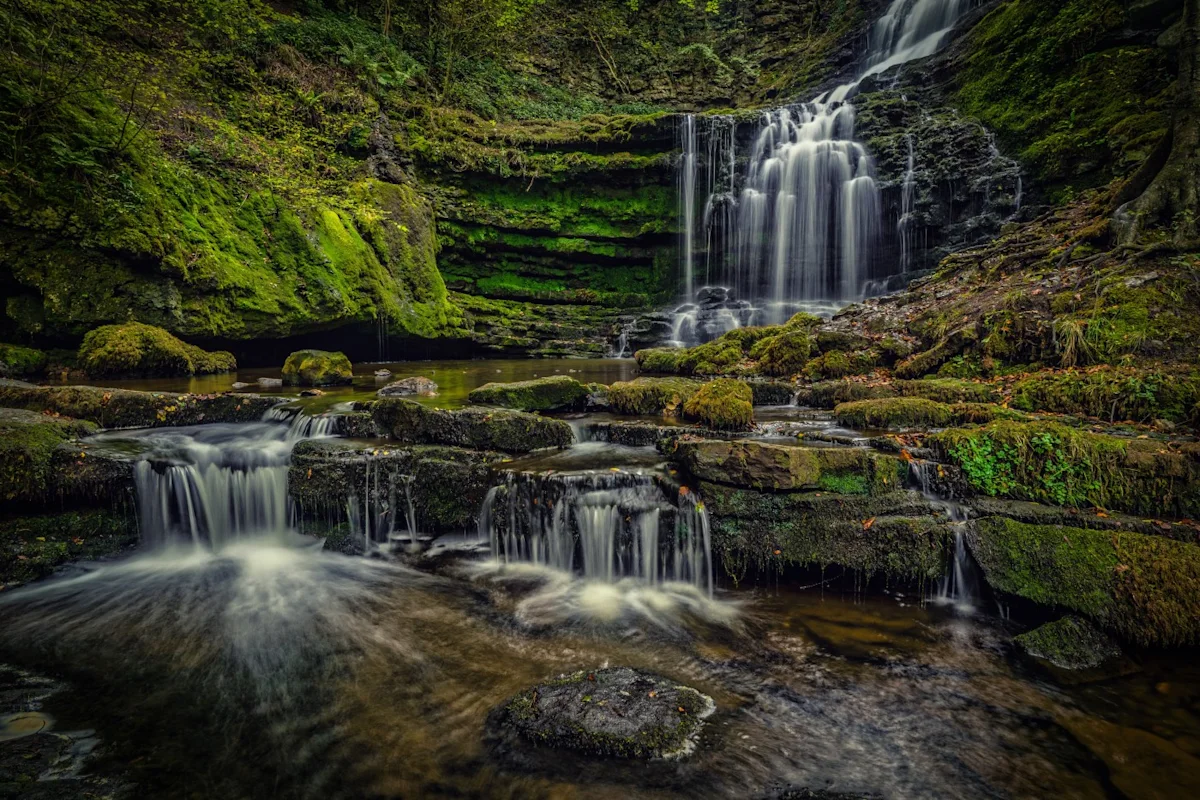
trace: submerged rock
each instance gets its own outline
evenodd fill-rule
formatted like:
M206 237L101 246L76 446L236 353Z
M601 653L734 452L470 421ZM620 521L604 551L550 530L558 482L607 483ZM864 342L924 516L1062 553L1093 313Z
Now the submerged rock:
M579 672L533 687L513 697L502 710L502 723L512 726L523 736L540 745L574 750L593 755L632 759L669 758L685 755L693 749L704 719L716 710L712 699L689 687L679 685L659 675L625 667L619 667L588 672Z
M282 382L288 385L319 386L346 384L352 383L352 366L350 360L341 352L309 349L293 352L288 357L282 369Z
M467 399L473 404L501 407L524 411L561 411L581 409L589 398L589 389L572 377L557 375L525 381L506 383L489 383L471 391Z
M396 397L416 395L425 396L432 396L437 393L438 385L430 379L420 376L398 380L381 388L377 392L378 397Z
M1047 661L1059 668L1069 670L1079 670L1097 667L1109 660L1120 657L1121 650L1112 639L1085 620L1073 615L1069 615L1060 619L1014 637L1014 642L1025 652L1035 658Z
M495 450L513 453L522 453L544 448L569 446L573 441L574 435L568 423L523 412L471 408L455 411L427 408L413 401L388 397L373 404L372 413L378 430L398 441L419 444L443 444L479 450Z

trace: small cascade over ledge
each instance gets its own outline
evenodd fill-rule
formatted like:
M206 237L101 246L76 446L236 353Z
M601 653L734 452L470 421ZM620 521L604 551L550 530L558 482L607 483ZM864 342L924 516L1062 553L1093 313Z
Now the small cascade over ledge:
M489 539L493 557L506 564L522 563L548 567L609 584L630 577L651 586L670 582L690 584L711 597L713 590L713 568L708 520L702 505L690 493L681 492L679 508L671 504L654 475L622 471L547 474L511 473L505 483L489 491L480 514L480 536Z

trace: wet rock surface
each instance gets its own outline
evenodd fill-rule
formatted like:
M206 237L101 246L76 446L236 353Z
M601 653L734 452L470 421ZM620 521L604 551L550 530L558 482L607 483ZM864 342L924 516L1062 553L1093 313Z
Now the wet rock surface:
M469 403L486 406L495 406L524 411L564 411L581 409L590 397L588 388L571 377L559 375L508 383L489 383L470 392L468 396Z
M422 396L432 396L437 393L438 385L430 379L420 376L415 376L392 382L379 389L377 393L378 397L400 397L417 395Z
M500 715L503 724L512 727L525 738L541 746L569 749L591 755L631 759L677 757L690 752L704 719L716 710L712 699L695 690L655 674L630 668L621 667L572 674L537 686L518 694L505 705Z
M1014 637L1014 641L1019 648L1034 658L1047 661L1060 669L1073 670L1092 669L1121 656L1121 650L1112 639L1085 620L1072 614L1054 622L1045 624L1031 631Z
M388 398L377 402L372 409L373 418L380 430L398 441L419 444L442 444L474 449L521 453L544 448L568 446L574 439L574 434L566 422L517 411L469 408L456 411L426 408L414 402L402 399Z
M20 408L93 422L102 428L136 428L192 425L210 422L257 422L268 409L286 401L282 398L266 397L250 394L196 394L153 392L104 388L91 386L27 387L0 386L0 407Z

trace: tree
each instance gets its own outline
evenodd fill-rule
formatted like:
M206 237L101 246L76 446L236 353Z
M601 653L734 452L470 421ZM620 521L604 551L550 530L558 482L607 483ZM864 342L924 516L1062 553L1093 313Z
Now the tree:
M1152 156L1129 184L1133 191L1141 190L1137 196L1119 207L1113 216L1113 227L1119 241L1128 244L1136 240L1150 228L1169 225L1173 227L1177 244L1183 246L1200 245L1200 0L1183 0L1183 15L1180 32L1178 77L1172 127L1156 158Z

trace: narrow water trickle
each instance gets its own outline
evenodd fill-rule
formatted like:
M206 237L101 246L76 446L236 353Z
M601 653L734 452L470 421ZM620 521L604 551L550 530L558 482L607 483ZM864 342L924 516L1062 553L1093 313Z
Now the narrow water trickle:
M935 603L952 606L961 613L972 613L978 608L982 598L981 583L978 577L978 568L971 557L965 538L964 529L968 520L968 513L964 506L954 501L946 488L942 473L943 467L939 463L917 459L909 462L910 477L928 502L944 512L954 532L954 552L948 571L940 580L935 594L930 599Z

